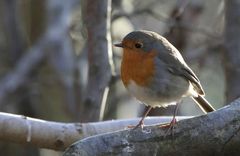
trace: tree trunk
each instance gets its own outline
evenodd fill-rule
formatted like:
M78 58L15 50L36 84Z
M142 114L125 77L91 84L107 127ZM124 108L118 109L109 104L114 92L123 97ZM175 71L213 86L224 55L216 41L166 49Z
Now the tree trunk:
M80 109L80 120L85 122L88 121L95 121L99 120L100 114L103 114L104 110L105 100L108 94L108 87L111 77L111 58L112 54L111 47L110 26L111 0L85 0L83 4L83 19L86 24L87 32L88 61L89 65L88 78L88 82L85 94L83 98L83 102Z
M240 0L225 0L225 46L226 50L224 60L225 64L226 80L226 90L227 102L232 101L232 100L238 98L236 97L240 97L240 69L240 39Z

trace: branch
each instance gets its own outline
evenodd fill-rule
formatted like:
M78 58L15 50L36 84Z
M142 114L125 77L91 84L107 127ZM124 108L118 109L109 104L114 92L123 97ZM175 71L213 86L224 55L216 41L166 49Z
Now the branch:
M6 113L0 113L0 140L8 141L18 143L25 144L29 144L37 146L40 148L45 148L57 150L63 150L79 139L82 139L89 136L110 132L116 131L125 128L130 125L136 125L140 119L136 119L120 120L99 122L87 123L68 123L54 122L42 120L31 118L25 116L17 115ZM160 122L165 123L170 121L172 117L153 117L146 119L146 124L155 124ZM179 117L178 120L184 119L190 117Z
M116 14L112 16L112 21L116 20L121 17L125 17L130 18L137 16L142 16L140 15L144 14L148 15L158 20L163 22L170 27L174 26L172 25L176 25L179 27L183 29L197 33L203 34L209 37L209 38L218 39L222 36L221 35L217 33L212 32L212 31L207 29L204 27L197 26L193 24L184 22L185 21L178 22L173 18L169 18L165 16L155 12L155 11L150 8L152 8L151 6L147 6L146 8L135 10L133 12L129 13L121 12Z
M57 0L51 0L53 1L48 1L48 17L47 28L48 28L41 38L38 41L38 42L29 49L27 51L24 56L22 56L16 64L16 66L13 70L13 71L9 73L1 79L0 84L0 106L3 105L2 101L8 94L13 92L17 89L22 85L24 84L29 73L35 69L46 56L48 51L47 52L46 47L53 46L61 40L62 36L66 35L67 32L69 27L68 18L70 16L63 16L63 15L71 13L69 7L73 7L76 2L73 0L69 1L67 4L61 1L61 2Z
M204 115L190 119L178 122L174 131L174 138L170 134L166 134L167 128L156 126L149 126L144 128L144 130L139 129L135 130L125 130L112 133L94 136L79 141L74 144L65 152L65 156L70 155L79 155L83 156L94 155L159 155L157 156L166 155L196 155L194 156L203 155L207 156L210 155L238 155L240 151L239 147L240 141L240 99L239 99L229 105L217 111Z
M4 105L3 104L2 102L3 100L8 94L13 92L20 86L24 83L28 74L29 73L40 63L43 58L44 58L45 54L46 53L42 52L42 47L45 42L43 41L44 42L41 41L28 50L24 56L20 59L15 68L12 72L9 73L1 79L0 84L0 106Z

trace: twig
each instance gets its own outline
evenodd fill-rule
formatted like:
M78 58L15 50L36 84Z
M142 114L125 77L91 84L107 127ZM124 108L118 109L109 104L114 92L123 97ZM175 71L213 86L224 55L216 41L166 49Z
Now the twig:
M112 19L113 20L115 20L121 17L126 17L130 18L144 14L146 14L150 15L154 18L161 21L170 26L178 24L178 26L182 28L193 32L200 33L207 35L209 37L216 39L220 38L221 36L220 34L214 33L211 31L203 27L195 26L197 25L191 25L193 24L183 22L177 23L176 22L173 18L169 18L160 14L158 14L152 10L150 8L152 7L147 7L142 9L136 10L131 13L119 13L113 16Z

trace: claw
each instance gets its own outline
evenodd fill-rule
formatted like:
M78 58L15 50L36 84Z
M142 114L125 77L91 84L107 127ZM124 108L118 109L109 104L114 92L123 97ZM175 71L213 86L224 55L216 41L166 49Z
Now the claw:
M134 130L138 128L139 127L141 127L142 130L144 126L144 124L142 120L132 129Z

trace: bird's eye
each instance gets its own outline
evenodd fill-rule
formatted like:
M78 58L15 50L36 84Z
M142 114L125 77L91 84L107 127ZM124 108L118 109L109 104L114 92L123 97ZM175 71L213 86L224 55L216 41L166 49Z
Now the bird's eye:
M135 43L135 48L142 48L143 46L143 44L139 42L137 43Z

